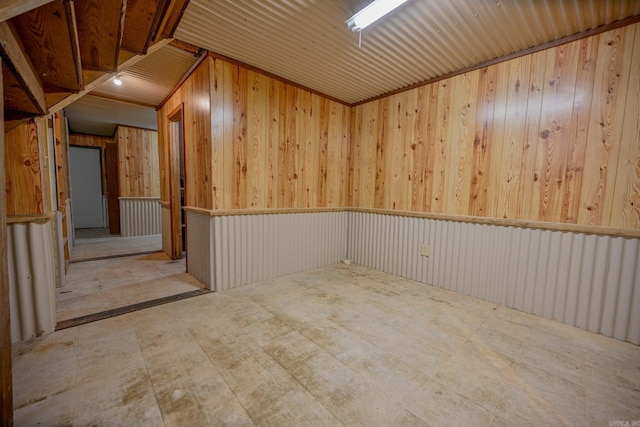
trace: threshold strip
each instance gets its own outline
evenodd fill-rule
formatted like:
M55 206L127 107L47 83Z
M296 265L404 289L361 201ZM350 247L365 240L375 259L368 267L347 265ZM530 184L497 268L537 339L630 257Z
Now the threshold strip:
M149 308L189 298L207 294L213 292L207 289L198 289L196 290L187 292L138 303L130 305L111 309L104 311L57 322L55 331L66 329L101 320Z
M69 263L78 263L88 261L102 260L107 259L127 257L131 256L140 255L145 255L158 253L162 253L162 250L152 250L150 251L135 252L129 253L117 254L100 256L84 258L69 259Z

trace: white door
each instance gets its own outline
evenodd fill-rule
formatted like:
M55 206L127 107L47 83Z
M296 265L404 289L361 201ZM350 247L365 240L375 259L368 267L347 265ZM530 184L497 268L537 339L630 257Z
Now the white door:
M74 228L100 228L104 226L103 207L101 161L101 154L99 148L92 148L69 146L70 175Z

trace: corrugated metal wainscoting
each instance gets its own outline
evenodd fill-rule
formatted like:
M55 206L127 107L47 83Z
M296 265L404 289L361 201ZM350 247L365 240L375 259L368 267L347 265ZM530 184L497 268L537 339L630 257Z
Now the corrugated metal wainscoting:
M55 288L55 268L53 238L53 218L46 222L25 222L8 224L8 270L10 293L10 306L11 338L12 342L24 340L54 331L56 323Z
M347 212L325 212L247 215L213 216L188 211L187 224L187 256L188 272L214 290L218 291L256 282L296 272L337 263L346 257L347 249Z
M357 212L349 212L349 232L348 257L358 264L468 295L622 340L640 344L640 239L591 235L576 233L467 223ZM429 245L429 257L420 256L423 243Z
M162 230L161 207L159 203L159 198L145 198L123 197L119 198L120 212L121 232L122 236L135 236L161 234Z

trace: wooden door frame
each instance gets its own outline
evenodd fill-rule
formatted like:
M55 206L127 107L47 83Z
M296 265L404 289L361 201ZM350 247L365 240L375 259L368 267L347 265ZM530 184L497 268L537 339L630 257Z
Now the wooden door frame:
M109 234L121 234L120 226L119 191L119 149L117 141L116 143L106 143L104 149L105 181L106 182L105 189L107 198L109 227Z
M182 242L182 230L180 218L183 214L180 196L180 158L184 162L185 128L184 117L184 104L180 103L177 107L172 110L167 116L168 123L167 130L169 150L169 183L171 238L171 259L179 259L183 257ZM174 138L174 132L173 127L175 122L181 122L181 133L179 141ZM185 200L186 198L186 170L185 172ZM180 148L180 140L182 141L182 145Z

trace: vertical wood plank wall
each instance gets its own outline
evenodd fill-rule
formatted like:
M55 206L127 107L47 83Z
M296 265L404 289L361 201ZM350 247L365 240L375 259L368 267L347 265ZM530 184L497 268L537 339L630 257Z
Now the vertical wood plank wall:
M210 76L213 165L213 209L338 207L344 206L348 187L348 169L350 108L331 100L221 59L209 57Z
M351 206L442 213L465 216L478 216L634 228L640 228L640 34L640 24L635 24L501 63L357 106L352 109Z
M6 212L8 216L39 214L44 212L43 204L42 177L38 136L36 124L31 121L20 125L5 134L5 150L6 160L4 164L6 168Z
M186 205L206 209L333 207L345 206L348 189L348 172L350 107L346 106L222 59L209 57L194 72L167 102L159 109L158 117L161 152L162 200L169 202L167 115L183 102L185 118Z
M187 189L185 205L207 209L212 209L211 196L211 122L208 73L208 61L203 61L168 100L158 110L158 136L161 188L160 193L161 201L170 203L170 139L168 123L168 115L182 104L184 109L184 114L183 118L185 161L187 173L185 187Z
M160 197L160 179L158 149L158 133L153 130L118 126L115 138L118 144L120 197Z

